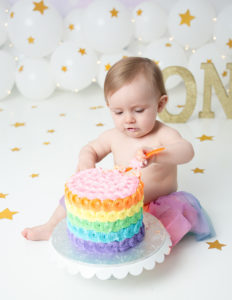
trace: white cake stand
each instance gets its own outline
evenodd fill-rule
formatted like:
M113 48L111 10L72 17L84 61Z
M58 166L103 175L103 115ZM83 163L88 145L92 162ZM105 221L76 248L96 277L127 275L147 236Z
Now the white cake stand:
M164 261L165 255L170 254L171 241L169 235L160 221L149 213L144 212L145 236L143 241L135 247L124 252L113 254L91 254L78 250L71 242L68 237L66 230L66 221L64 220L57 225L50 240L53 261L57 263L59 267L63 267L67 269L69 273L75 275L79 273L85 278L89 279L95 276L99 279L103 280L115 278L118 279L123 279L129 274L136 276L142 273L143 269L150 270L154 268L156 263L160 263Z

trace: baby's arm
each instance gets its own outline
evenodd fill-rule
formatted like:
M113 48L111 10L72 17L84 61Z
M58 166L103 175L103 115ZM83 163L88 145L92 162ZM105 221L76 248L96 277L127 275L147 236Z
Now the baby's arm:
M143 149L139 149L136 155L137 159L143 162L143 168L151 164L151 163L170 164L176 164L174 165L183 164L188 162L194 157L194 152L192 144L186 140L180 135L178 131L165 125L163 125L160 129L158 136L159 143L157 148L161 147L165 147L165 150L147 159L146 158L145 154L149 152L154 149L145 147Z
M82 148L79 154L79 159L77 169L77 171L79 171L90 168L94 168L96 163L102 160L105 156L111 152L111 139L112 133L111 135L111 130L108 130L103 133L96 139L90 142Z

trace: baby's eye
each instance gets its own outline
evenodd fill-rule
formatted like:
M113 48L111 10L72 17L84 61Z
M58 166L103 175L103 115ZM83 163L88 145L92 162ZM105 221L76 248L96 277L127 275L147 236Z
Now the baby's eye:
M135 112L140 113L141 113L145 110L143 109L136 109Z
M116 111L114 112L117 116L118 115L122 114L122 111Z

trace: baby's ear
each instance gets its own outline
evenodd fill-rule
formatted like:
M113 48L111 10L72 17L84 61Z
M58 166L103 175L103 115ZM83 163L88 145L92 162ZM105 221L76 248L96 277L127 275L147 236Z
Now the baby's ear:
M162 111L166 105L168 100L168 96L166 95L164 95L160 97L158 105L158 113L162 112Z

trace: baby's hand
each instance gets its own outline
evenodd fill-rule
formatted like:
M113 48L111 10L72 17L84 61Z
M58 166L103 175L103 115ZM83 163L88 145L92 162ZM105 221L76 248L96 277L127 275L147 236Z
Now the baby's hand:
M149 158L146 157L146 154L153 150L153 148L144 147L139 149L138 149L135 156L136 160L140 162L141 168L147 167L150 163L153 163L155 159L154 156L153 156Z
M79 162L77 167L76 172L82 171L87 169L94 168L96 168L94 167L96 166L89 163L83 162Z

